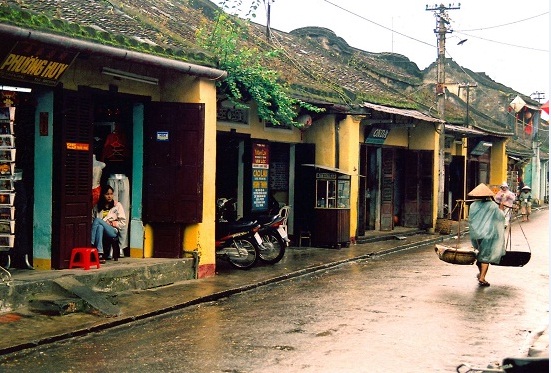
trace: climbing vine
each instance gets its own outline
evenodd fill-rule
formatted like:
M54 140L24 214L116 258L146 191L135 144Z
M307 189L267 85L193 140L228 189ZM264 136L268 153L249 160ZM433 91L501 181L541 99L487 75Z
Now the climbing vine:
M262 119L275 125L292 125L300 127L300 125L295 119L300 108L306 109L312 112L320 112L322 109L292 97L288 85L281 80L278 72L268 67L271 61L276 61L279 54L277 49L261 50L260 48L247 46L243 41L250 40L246 22L220 11L215 22L208 23L204 22L197 32L197 41L199 45L212 53L216 57L219 68L228 72L227 79L217 83L218 93L233 103L237 108L248 108L248 104L253 101L257 104L258 114Z

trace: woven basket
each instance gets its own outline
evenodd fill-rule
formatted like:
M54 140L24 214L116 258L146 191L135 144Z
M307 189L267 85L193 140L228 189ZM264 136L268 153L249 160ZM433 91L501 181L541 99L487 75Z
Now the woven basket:
M531 252L523 251L509 251L509 249L501 259L500 263L496 265L503 266L518 267L522 267L530 261L531 256Z
M436 222L435 229L435 231L441 234L447 235L451 234L452 227L454 222L452 219L442 218L438 218Z
M474 249L458 248L453 248L448 246L440 245L436 244L435 250L440 260L444 261L451 264L466 265L471 265L475 263L477 255L477 253Z

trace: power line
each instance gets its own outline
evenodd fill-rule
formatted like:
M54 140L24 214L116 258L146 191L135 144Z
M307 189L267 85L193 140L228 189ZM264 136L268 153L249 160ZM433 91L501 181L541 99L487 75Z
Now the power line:
M476 31L495 28L507 26L513 24L527 21L544 15L549 14L549 12L544 12L544 13L517 21L510 22L506 24L492 26L485 28L472 29L464 30L460 31L454 30L456 33L485 41L508 46L530 50L537 51L545 52L549 52L549 50L542 49L523 46L502 42L481 37L469 34L465 34L464 31ZM395 29L387 27L369 19L352 11L345 8L328 0L321 0L350 14L373 24L386 30L417 42L434 47L434 44L429 43L410 36L395 30Z
M456 33L473 38L483 40L485 41L494 43L508 46L518 48L536 51L540 52L544 52L548 53L550 51L547 49L542 49L512 44L489 39L477 36L470 34L463 33L458 31L456 31Z
M429 46L434 47L434 44L428 43L424 41L417 39L406 34L400 32L393 29L380 24L367 18L347 9L328 0L323 0L323 1L340 9L355 16L373 24L377 26L407 38L418 42Z
M520 20L507 23L499 25L492 26L481 28L474 29L458 30L462 32L469 31L467 32L474 31L478 31L496 28L508 26L514 24L519 23L533 19L550 13L548 12L544 12L544 13L530 17Z

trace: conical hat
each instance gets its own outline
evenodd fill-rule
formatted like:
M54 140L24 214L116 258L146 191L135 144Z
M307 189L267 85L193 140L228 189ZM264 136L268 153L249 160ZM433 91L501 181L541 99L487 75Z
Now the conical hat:
M494 197L494 193L493 192L488 186L483 183L481 183L467 194L469 195L467 196L476 197Z

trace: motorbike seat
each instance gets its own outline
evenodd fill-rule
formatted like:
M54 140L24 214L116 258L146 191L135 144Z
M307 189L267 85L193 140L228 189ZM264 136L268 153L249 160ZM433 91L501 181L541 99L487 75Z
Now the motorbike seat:
M258 225L258 222L254 220L253 221L247 220L239 220L234 222L230 222L228 225L233 228L235 229L244 230L248 230Z
M280 216L276 214L277 215L261 215L257 217L258 223L261 225L266 225L270 224L274 222L278 219L280 218Z

